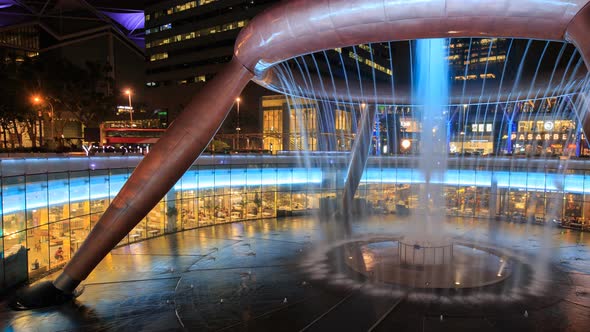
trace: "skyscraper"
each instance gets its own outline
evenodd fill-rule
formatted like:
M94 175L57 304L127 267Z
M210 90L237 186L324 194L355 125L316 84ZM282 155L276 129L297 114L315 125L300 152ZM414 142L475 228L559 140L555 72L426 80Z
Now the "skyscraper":
M235 40L240 30L257 14L278 1L274 0L231 0L227 1L211 0L173 0L171 1L153 1L147 5L145 11L146 33L147 80L146 85L152 90L149 94L151 98L150 103L155 108L168 109L173 113L179 111L202 85L213 77L223 64L231 60Z

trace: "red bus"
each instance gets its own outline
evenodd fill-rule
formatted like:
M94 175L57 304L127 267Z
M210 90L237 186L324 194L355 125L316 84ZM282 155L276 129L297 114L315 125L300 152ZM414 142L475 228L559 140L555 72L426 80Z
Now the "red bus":
M162 136L166 129L159 127L159 120L138 120L131 124L127 121L111 121L102 123L100 127L101 139L101 144L104 145L146 144L154 144Z

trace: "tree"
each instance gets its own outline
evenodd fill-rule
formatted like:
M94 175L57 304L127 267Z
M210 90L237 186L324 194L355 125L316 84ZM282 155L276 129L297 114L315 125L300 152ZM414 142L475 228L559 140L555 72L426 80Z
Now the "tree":
M103 121L106 115L114 111L116 104L115 96L111 92L114 85L113 81L108 75L109 69L108 65L95 62L87 62L85 68L80 68L68 61L61 59L55 64L46 68L46 77L51 86L50 90L56 104L55 107L67 112L86 127L92 127Z
M2 129L2 136L3 148L8 148L8 136L10 131L9 129L12 120L15 116L13 111L12 102L12 96L14 91L9 88L13 86L14 81L10 79L9 70L9 65L5 62L0 62L0 126Z
M212 140L209 145L208 144L207 150L214 152L222 152L229 149L230 148L229 144L226 143L220 140Z
M0 100L0 126L3 130L3 138L4 148L8 148L8 135L11 136L10 142L13 149L15 146L14 138L18 147L23 147L22 133L26 130L31 140L33 147L37 147L39 117L37 111L30 101L30 96L33 91L37 90L40 84L40 79L35 62L28 58L24 58L23 61L18 61L14 58L7 57L0 65L0 93L2 97Z
M111 68L106 64L89 61L83 69L66 60L49 55L42 55L34 58L24 58L24 62L9 58L0 63L0 126L3 131L2 140L4 148L8 148L9 142L12 148L16 146L23 147L22 133L26 131L31 139L33 147L37 146L41 134L40 127L41 121L52 115L51 119L54 137L61 137L67 120L72 118L78 121L86 127L92 127L103 121L106 115L114 111L116 103L115 97L112 93L114 86L113 81L109 74ZM31 99L33 95L40 95L43 101L34 106Z

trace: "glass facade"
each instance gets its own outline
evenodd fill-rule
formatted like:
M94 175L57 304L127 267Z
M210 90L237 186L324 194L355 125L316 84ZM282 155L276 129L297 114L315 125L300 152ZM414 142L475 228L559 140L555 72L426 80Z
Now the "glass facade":
M323 118L320 109L332 106L309 99L289 97L281 95L261 97L263 144L263 149L270 151L307 151L328 150L345 151L351 148L354 136L353 131L356 122L353 107L346 105L335 105L333 111ZM320 146L326 141L336 141L330 146Z
M286 102L286 98L282 96L266 96L262 98L262 117L263 139L263 150L276 151L284 150L282 143L283 123L283 109Z
M343 171L329 165L346 165L346 155L312 156L308 167L302 167L299 159L288 156L229 156L225 157L207 157L199 159L164 198L122 241L122 245L177 231L216 224L305 213L319 209L322 199L335 198L342 189ZM19 171L2 169L4 175L1 179L2 210L0 277L3 289L19 282L40 277L49 271L63 267L77 250L133 170L134 165L121 166L118 158L79 159L92 161L88 169L75 169L52 173L44 171L50 167L33 167L34 159ZM517 168L514 163L491 160L486 167L462 162L463 167L449 166L443 186L447 215L501 219L542 223L557 219L564 225L590 231L590 161L569 160L567 171L563 171L559 160L539 160L539 167L529 164ZM368 210L378 213L404 213L417 208L421 174L410 166L412 162L395 161L395 166L389 164L388 158L375 158L369 163L356 196L364 199ZM72 161L56 159L52 162L67 164Z
M0 283L1 288L10 287L19 282L40 277L49 271L63 267L75 252L133 171L133 167L78 170L60 172L6 176L2 178L2 224L0 235L1 254ZM277 213L277 189L290 190L292 181L299 183L296 194L298 200L304 201L310 191L314 190L313 184L322 182L319 169L279 168L275 165L248 161L222 167L211 165L194 165L162 200L128 235L119 245L122 245L173 232L197 227L243 220L276 217ZM24 270L18 275L14 274L15 267ZM305 204L295 204L298 209L305 209ZM282 208L290 209L291 205L288 201ZM283 193L290 197L291 193L287 191Z
M146 55L148 59L145 84L153 90L155 100L159 100L155 108L175 110L184 102L178 103L175 98L169 98L168 87L178 85L199 85L212 79L220 68L220 64L229 62L233 55L235 40L241 28L245 27L251 19L278 0L237 1L199 0L190 1L184 0L171 0L166 2L158 1L147 4L145 10ZM178 93L182 100L189 101L193 90L189 89Z
M0 44L10 47L27 50L34 51L39 50L39 33L36 27L32 26L24 26L0 32Z
M464 104L452 104L445 110L446 134L448 153L466 155L516 155L546 157L566 156L571 157L590 156L590 150L572 102L576 95L565 95L557 97L498 103ZM284 151L310 150L347 151L352 146L363 105L316 101L302 98L277 95L263 97L261 103L261 115L265 150ZM421 117L422 107L403 105L368 105L364 107L377 107L371 155L414 154L420 151L422 128Z
M204 5L219 1L217 0L200 0L196 1L191 1L179 4L169 8L162 10L155 11L150 13L146 14L145 18L146 22L151 20L181 12L191 9Z
M535 170L530 168L506 167L479 169L448 169L443 187L447 216L460 216L504 219L516 221L543 223L555 220L561 221L562 225L590 231L590 186L590 178L585 168L589 166L587 162L582 162L583 169L569 169L567 173L559 172L552 168ZM405 168L369 168L365 173L357 195L366 199L369 206L385 213L398 213L406 209L418 209L418 195L421 176L417 170Z
M495 79L502 76L502 68L507 58L508 40L501 38L484 38L480 39L476 38L459 38L452 39L448 46L449 54L447 58L451 66L452 79L456 81L486 80Z
M225 24L212 26L194 31L186 33L175 35L167 38L159 39L146 43L146 48L150 48L159 46L183 41L197 38L208 35L239 29L243 27L247 24L249 20L239 20L241 21L230 22ZM166 52L166 58L169 56Z

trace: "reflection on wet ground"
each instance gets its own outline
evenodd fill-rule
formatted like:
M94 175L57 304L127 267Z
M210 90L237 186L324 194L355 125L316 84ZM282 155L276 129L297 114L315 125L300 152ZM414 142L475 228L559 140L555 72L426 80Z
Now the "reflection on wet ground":
M364 331L368 330L425 331L456 331L474 329L485 331L523 330L528 331L590 331L590 234L541 226L469 219L452 219L445 224L448 231L455 240L489 245L508 251L517 259L531 265L535 271L534 282L529 282L530 274L514 274L506 281L523 288L522 292L507 291L500 286L482 291L414 292L389 286L379 287L349 273L346 264L336 261L327 262L320 253L328 236L326 225L311 218L272 219L214 226L160 237L114 250L85 281L86 291L75 302L67 305L39 310L15 312L8 309L5 301L0 304L0 328L13 331L110 330L161 331L190 330L271 330L275 331L316 330ZM395 220L394 216L377 216L353 225L353 234L389 234L396 237L412 220Z

